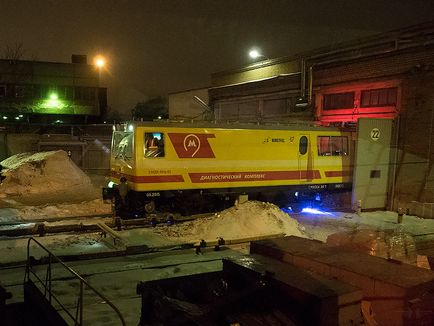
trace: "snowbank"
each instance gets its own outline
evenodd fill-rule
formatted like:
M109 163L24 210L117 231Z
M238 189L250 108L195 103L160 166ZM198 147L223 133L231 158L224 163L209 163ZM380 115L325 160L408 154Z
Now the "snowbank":
M65 151L54 151L34 153L23 153L12 156L4 160L0 163L3 167L5 171L4 175L6 178L0 186L0 195L16 195L54 193L80 186L87 186L91 185L91 179L70 159Z
M254 201L249 201L237 206L232 207L210 217L203 218L170 227L161 228L156 231L162 235L169 237L176 237L188 241L195 241L200 239L213 240L219 237L226 239L233 239L275 234L282 233L289 235L302 236L301 228L297 221L293 219L273 204Z

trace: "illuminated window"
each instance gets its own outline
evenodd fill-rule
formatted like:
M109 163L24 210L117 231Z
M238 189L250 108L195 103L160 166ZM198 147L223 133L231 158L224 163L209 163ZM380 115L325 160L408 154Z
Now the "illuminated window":
M396 105L397 101L397 88L396 87L392 88L374 89L369 90L365 90L361 92L361 107L375 107L388 106L392 106Z
M323 109L325 110L342 109L353 108L354 106L354 99L355 95L354 92L346 92L348 93L343 93L325 94L323 100Z
M317 140L318 154L320 156L344 156L348 155L348 141L347 137L343 136L318 136Z
M164 149L164 134L159 132L149 132L144 134L144 151L145 157L150 158L159 157L163 157L165 156Z

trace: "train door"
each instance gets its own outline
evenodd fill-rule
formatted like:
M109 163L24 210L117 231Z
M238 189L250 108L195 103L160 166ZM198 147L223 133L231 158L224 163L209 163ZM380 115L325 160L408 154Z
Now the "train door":
M310 138L308 134L299 134L298 153L298 161L299 181L312 181L312 158L311 151Z
M356 205L360 199L362 209L381 209L386 208L387 200L390 159L390 149L393 121L389 119L375 119L361 118L358 121L353 180L353 205Z

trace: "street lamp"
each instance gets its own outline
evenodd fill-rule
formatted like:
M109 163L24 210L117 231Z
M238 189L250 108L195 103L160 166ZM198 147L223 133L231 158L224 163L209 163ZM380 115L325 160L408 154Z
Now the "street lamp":
M249 57L255 60L261 58L262 58L266 60L270 59L269 58L262 54L261 53L259 49L254 48L249 51Z
M106 64L106 62L105 58L101 56L97 56L96 58L95 56L94 62L96 66L100 69L104 68Z
M98 85L101 85L101 72L106 66L106 59L105 57L101 55L97 55L94 59L94 64L97 69L98 69Z

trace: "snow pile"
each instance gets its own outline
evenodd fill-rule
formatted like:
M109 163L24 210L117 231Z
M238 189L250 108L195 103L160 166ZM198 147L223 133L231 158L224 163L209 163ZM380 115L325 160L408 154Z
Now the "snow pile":
M282 233L288 235L302 236L301 229L297 221L293 219L273 204L254 201L249 201L237 206L232 207L210 217L196 219L195 221L187 222L167 228L167 227L159 229L158 232L164 236L181 238L188 241L195 241L200 239L213 240L219 237L226 239L233 239L276 234Z
M0 195L23 195L31 193L36 193L40 194L47 193L53 193L73 188L79 186L89 186L91 182L90 178L70 159L65 151L54 151L34 153L23 153L12 156L6 159L0 163L5 170L4 175L6 178L0 186Z

